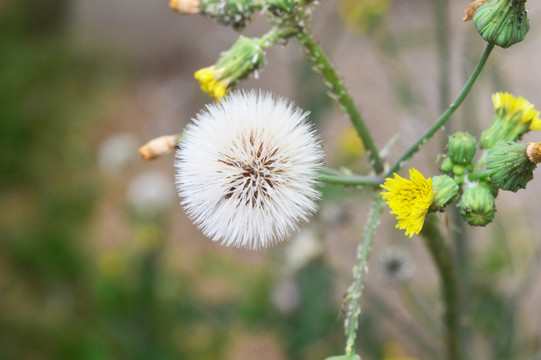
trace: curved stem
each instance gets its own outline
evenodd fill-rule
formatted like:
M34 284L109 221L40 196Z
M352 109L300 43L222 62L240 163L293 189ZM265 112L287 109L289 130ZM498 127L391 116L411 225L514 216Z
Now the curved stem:
M350 118L369 155L371 166L377 174L381 174L384 169L378 150L366 125L357 108L351 96L320 47L313 37L308 33L304 31L300 31L295 34L299 41L305 49L308 60L312 62L317 70L323 76L325 84L329 88L331 97L338 102L342 110L346 112Z
M419 150L421 146L433 136L446 122L449 118L465 99L471 88L477 79L495 45L491 43L488 43L472 74L455 100L432 126L408 149L404 153L395 163L386 174L386 178L390 176L401 168L406 160L407 160L415 153Z
M281 41L290 37L299 30L292 27L279 27L275 26L260 38L259 39L259 46L265 49L273 45L279 41Z
M456 277L452 254L446 244L444 238L435 222L436 216L433 214L429 214L426 219L424 226L421 232L425 244L440 275L440 284L445 305L444 321L447 331L446 337L447 355L447 360L462 360L462 354L460 340L460 334L458 300Z
M363 234L362 241L358 246L357 251L357 262L353 269L353 281L348 290L346 296L346 301L348 301L347 309L347 313L344 324L346 339L347 337L345 352L348 358L353 358L355 351L354 347L356 336L356 332L358 324L358 318L361 312L360 300L364 285L365 277L368 271L368 260L372 244L372 240L376 232L383 205L383 199L378 191L374 197Z

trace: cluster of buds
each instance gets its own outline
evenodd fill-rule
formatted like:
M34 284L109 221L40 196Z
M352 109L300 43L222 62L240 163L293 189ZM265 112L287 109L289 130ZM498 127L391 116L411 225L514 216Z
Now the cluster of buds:
M198 70L194 76L200 83L202 90L217 99L221 98L239 81L245 78L262 66L265 62L265 56L263 48L259 43L259 39L248 38L241 36L234 44L230 50L222 53L218 61L215 65Z
M471 182L468 178L469 173L473 173L474 167L472 162L475 156L478 145L476 139L470 134L463 132L459 132L450 136L448 143L446 156L442 162L441 166L441 170L454 176L453 183L462 185L462 191L459 204L463 216L468 223L473 226L484 226L493 220L495 211L495 204L494 199L497 194L497 189L493 190L486 176L475 182ZM454 200L459 191L457 186L457 191L454 198L449 201Z
M387 178L382 187L382 196L398 219L397 228L406 229L406 235L412 236L419 233L422 229L427 213L441 211L448 205L456 201L466 222L473 226L485 226L493 221L496 212L495 200L500 189L514 191L524 187L533 177L533 171L541 159L541 142L522 145L515 141L530 130L541 130L541 120L539 114L527 100L504 93L499 93L492 95L496 112L493 123L482 135L481 147L486 150L476 164L473 163L479 146L477 140L471 135L465 132L457 132L449 137L446 154L442 156L441 169L444 175L426 178L415 169L410 169L410 179L405 179L394 173L394 178ZM487 171L480 171L485 164Z
M444 159L441 165L441 170L445 173L451 173L457 176L462 176L467 171L473 171L472 161L476 153L477 147L477 140L471 135L464 132L457 132L449 137L447 155Z
M530 102L523 98L500 92L492 95L495 111L494 119L489 128L482 133L480 147L486 150L479 163L474 166L473 162L478 146L476 139L468 133L460 132L450 136L446 153L440 167L442 171L455 178L452 180L462 188L459 204L463 216L470 225L477 226L485 226L493 220L495 212L495 199L498 194L499 189L515 192L525 187L528 182L533 179L533 171L541 160L541 142L526 145L516 142L526 133L533 130L541 130L541 120L538 112ZM484 165L486 165L486 172L473 172Z

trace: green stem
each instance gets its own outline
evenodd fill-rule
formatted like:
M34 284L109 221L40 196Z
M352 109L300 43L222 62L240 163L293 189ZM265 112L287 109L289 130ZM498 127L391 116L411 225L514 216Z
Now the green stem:
M383 178L379 177L372 177L356 175L338 175L324 174L320 173L318 176L319 180L320 180L328 184L344 185L361 186L370 186L377 187L383 183Z
M481 171L483 172L472 173L467 175L468 180L470 181L474 181L487 177L488 175L487 171Z
M259 39L259 45L263 48L268 48L273 45L282 40L291 37L294 33L298 31L298 30L292 27L279 27L275 26L260 38Z
M372 240L376 232L383 206L383 200L379 192L376 192L371 207L363 234L362 241L358 246L357 251L357 262L353 269L353 281L348 289L346 299L348 302L347 309L347 313L344 324L346 337L346 343L345 352L349 359L355 355L355 350L354 346L356 337L356 332L358 325L358 318L361 312L360 301L364 285L365 277L368 271L368 260L372 244Z
M462 354L460 340L460 334L458 300L456 277L452 255L450 250L445 243L444 238L435 222L437 218L434 214L429 214L426 219L424 226L421 232L426 246L438 271L440 277L442 293L445 304L444 321L447 331L446 335L447 357L448 360L462 360Z
M406 160L407 160L415 153L444 125L449 118L464 100L481 72L494 46L492 43L488 43L472 74L455 100L431 127L408 149L404 153L394 164L387 173L385 177L388 177L401 168Z
M381 174L384 170L383 163L379 155L379 152L366 125L357 108L352 98L326 56L314 38L308 33L304 31L300 31L295 34L299 41L303 46L306 52L308 60L312 62L315 66L316 71L320 72L324 79L324 82L329 89L331 97L338 102L342 110L346 112L350 118L369 155L371 166L377 174Z

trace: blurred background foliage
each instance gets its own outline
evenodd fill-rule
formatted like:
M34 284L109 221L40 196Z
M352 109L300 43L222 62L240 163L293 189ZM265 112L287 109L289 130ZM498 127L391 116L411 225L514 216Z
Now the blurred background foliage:
M365 193L333 186L323 188L322 208L315 220L289 243L256 257L241 250L222 250L192 230L178 229L180 212L175 194L151 191L164 181L172 187L171 161L157 164L169 170L136 178L134 168L124 167L142 140L133 136L116 137L107 144L116 152L106 152L105 140L120 126L105 124L123 98L148 77L161 77L172 61L165 56L150 67L145 61L135 64L100 51L76 49L69 37L70 2L66 0L21 0L0 2L0 360L69 359L97 360L116 359L320 359L343 351L342 302L363 220ZM471 359L541 359L541 331L537 323L540 313L535 301L540 257L538 239L532 217L510 222L501 210L499 223L486 235L487 241L459 249L475 255L475 262L467 256L460 257L462 294L470 294L464 304L464 333ZM429 260L417 243L405 242L400 233L382 229L382 245L376 244L373 267L363 304L358 345L363 359L436 359L442 354L438 290ZM345 22L355 41L369 42L376 61L385 67L391 96L386 99L411 117L420 116L427 100L401 56L404 51L426 48L427 30L416 23L405 32L394 31L388 21L394 2L378 0L342 0L330 13L325 35L331 49L343 35L334 24ZM367 169L362 145L348 126L329 127L325 119L337 117L323 85L301 58L289 59L294 76L291 92L324 134L331 166L346 166L359 173ZM416 276L410 281L393 281L405 260L389 263L377 251L394 243L395 239L415 260ZM173 100L192 102L183 109L183 123L206 101L194 85L179 85L184 92ZM487 82L491 88L507 83L495 60ZM462 118L477 118L478 108L466 101ZM116 231L100 232L102 218L111 219ZM175 266L176 259L191 258L191 266ZM122 130L145 127L135 122L121 125ZM180 62L192 71L204 65L198 60L191 65ZM203 250L192 251L189 247L204 242ZM176 132L181 128L177 119L170 119ZM271 81L270 68L261 81ZM467 236L471 241L479 237L479 231ZM466 67L474 56L470 54L463 62ZM427 4L417 0L415 5L426 9ZM477 122L463 121L473 130ZM394 223L387 221L383 227L392 228ZM432 119L430 111L420 118ZM122 173L103 175L104 170ZM151 166L139 163L139 170Z

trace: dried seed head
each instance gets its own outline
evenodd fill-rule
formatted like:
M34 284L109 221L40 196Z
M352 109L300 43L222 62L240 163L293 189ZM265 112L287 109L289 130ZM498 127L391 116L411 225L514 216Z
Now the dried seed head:
M271 94L234 92L217 104L209 105L205 111L199 113L186 130L177 153L177 185L186 212L205 235L228 246L240 246L254 249L269 247L289 236L297 227L299 221L306 221L309 215L315 211L319 193L315 190L317 171L321 164L323 154L317 137L307 121L307 114L295 109L283 99L276 99Z

